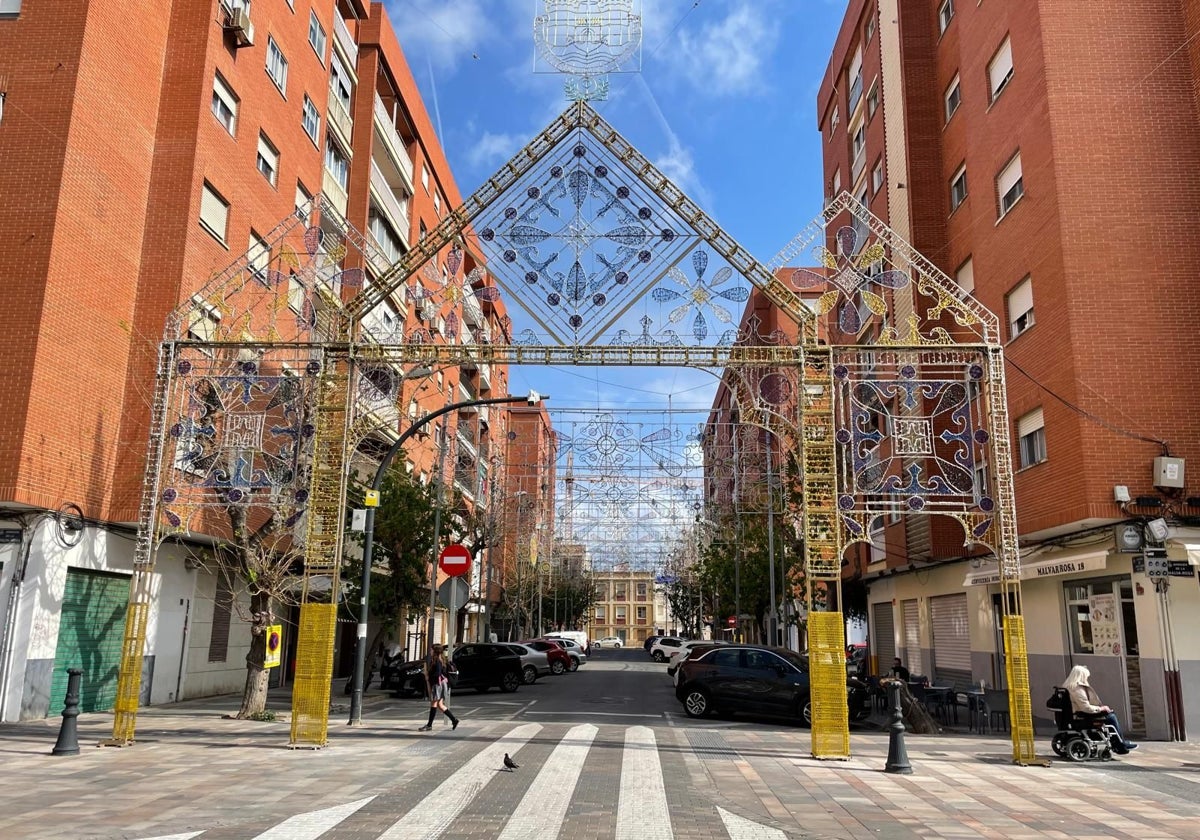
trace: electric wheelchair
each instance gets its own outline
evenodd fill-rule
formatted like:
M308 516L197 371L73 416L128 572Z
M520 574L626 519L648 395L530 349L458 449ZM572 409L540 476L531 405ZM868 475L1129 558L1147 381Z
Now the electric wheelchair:
M1094 760L1113 761L1112 743L1118 736L1117 730L1104 720L1073 714L1069 693L1064 688L1055 688L1054 693L1046 705L1054 714L1057 731L1051 742L1052 749L1058 756L1077 762Z

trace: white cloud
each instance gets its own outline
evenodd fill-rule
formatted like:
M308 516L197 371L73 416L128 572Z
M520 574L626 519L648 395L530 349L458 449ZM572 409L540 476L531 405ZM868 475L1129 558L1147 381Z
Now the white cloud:
M411 63L417 54L426 58L439 70L451 71L461 62L472 58L495 31L482 0L458 0L450 4L443 0L388 0L389 16L396 30L401 46Z
M506 133L494 133L486 130L477 140L473 141L466 153L466 160L472 169L482 168L487 169L494 169L512 157L526 142L526 138L521 135Z
M779 40L778 28L769 22L770 10L760 3L737 5L725 18L690 29L685 26L677 33L677 44L667 44L659 54L678 74L685 76L708 94L723 96L741 95L755 92L765 84L766 65Z

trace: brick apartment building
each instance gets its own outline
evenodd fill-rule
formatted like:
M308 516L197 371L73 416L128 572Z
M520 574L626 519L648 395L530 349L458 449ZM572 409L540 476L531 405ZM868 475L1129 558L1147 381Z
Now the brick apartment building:
M1178 668L1184 717L1200 719L1200 590L1194 565L1200 561L1200 417L1195 410L1200 300L1195 291L1200 252L1189 230L1200 208L1199 48L1194 37L1200 16L1197 2L1090 3L850 0L817 100L827 197L848 191L1000 318L1006 343L1007 379L1034 715L1047 718L1039 703L1074 663L1090 666L1098 692L1137 733L1168 736L1168 672ZM878 663L899 655L911 671L954 683L1005 683L994 561L965 556L960 527L947 517L898 517L879 523L862 571L870 582L870 645ZM1139 562L1144 539L1163 543L1174 562L1168 595L1160 597ZM1162 518L1168 530L1147 538L1148 521ZM1155 478L1156 457L1183 459L1159 464L1169 474Z
M8 316L0 341L0 657L0 720L45 716L61 708L65 664L83 654L92 660L84 710L112 705L143 477L154 354L167 314L243 253L272 259L265 235L320 191L387 257L361 267L374 277L462 200L382 4L350 0L222 0L106 6L8 0L0 4L0 91L5 97L0 133L0 268L7 290ZM241 689L248 632L216 604L216 579L184 562L183 549L166 545L159 553L143 701L156 703ZM408 381L397 398L396 426L448 402L507 393L506 370L470 365ZM483 507L490 483L487 418L466 411L449 424L455 482L468 504ZM505 324L502 303L469 299L464 307L461 342L492 340ZM444 333L442 316L400 291L372 316ZM428 481L433 474L438 435L409 446L410 469ZM466 244L465 271L483 263Z

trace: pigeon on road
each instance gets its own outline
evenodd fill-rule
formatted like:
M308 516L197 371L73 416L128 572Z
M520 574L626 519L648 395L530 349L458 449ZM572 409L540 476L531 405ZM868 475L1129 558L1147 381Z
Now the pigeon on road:
M520 767L515 761L514 762L506 752L503 761L505 770L511 771Z

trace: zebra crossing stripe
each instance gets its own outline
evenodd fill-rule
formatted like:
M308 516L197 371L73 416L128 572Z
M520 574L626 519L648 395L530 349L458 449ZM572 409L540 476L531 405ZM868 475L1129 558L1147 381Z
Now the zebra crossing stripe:
M165 835L152 838L146 838L143 840L189 840L203 834L204 830L170 835Z
M666 798L665 787L654 732L648 727L638 726L627 729L624 746L615 840L673 840L673 832Z
M290 817L267 831L256 836L253 840L314 840L343 821L375 798L374 796L341 805L297 815Z
M730 840L786 840L786 835L778 829L760 824L727 811L718 806L717 809Z
M598 730L593 724L574 726L556 747L507 823L498 840L556 840L562 827L562 815L566 813L586 759Z
M524 724L513 729L506 735L486 747L455 772L435 790L424 798L402 818L379 836L376 840L432 840L440 836L502 767L503 754L516 752L543 728L539 724Z

